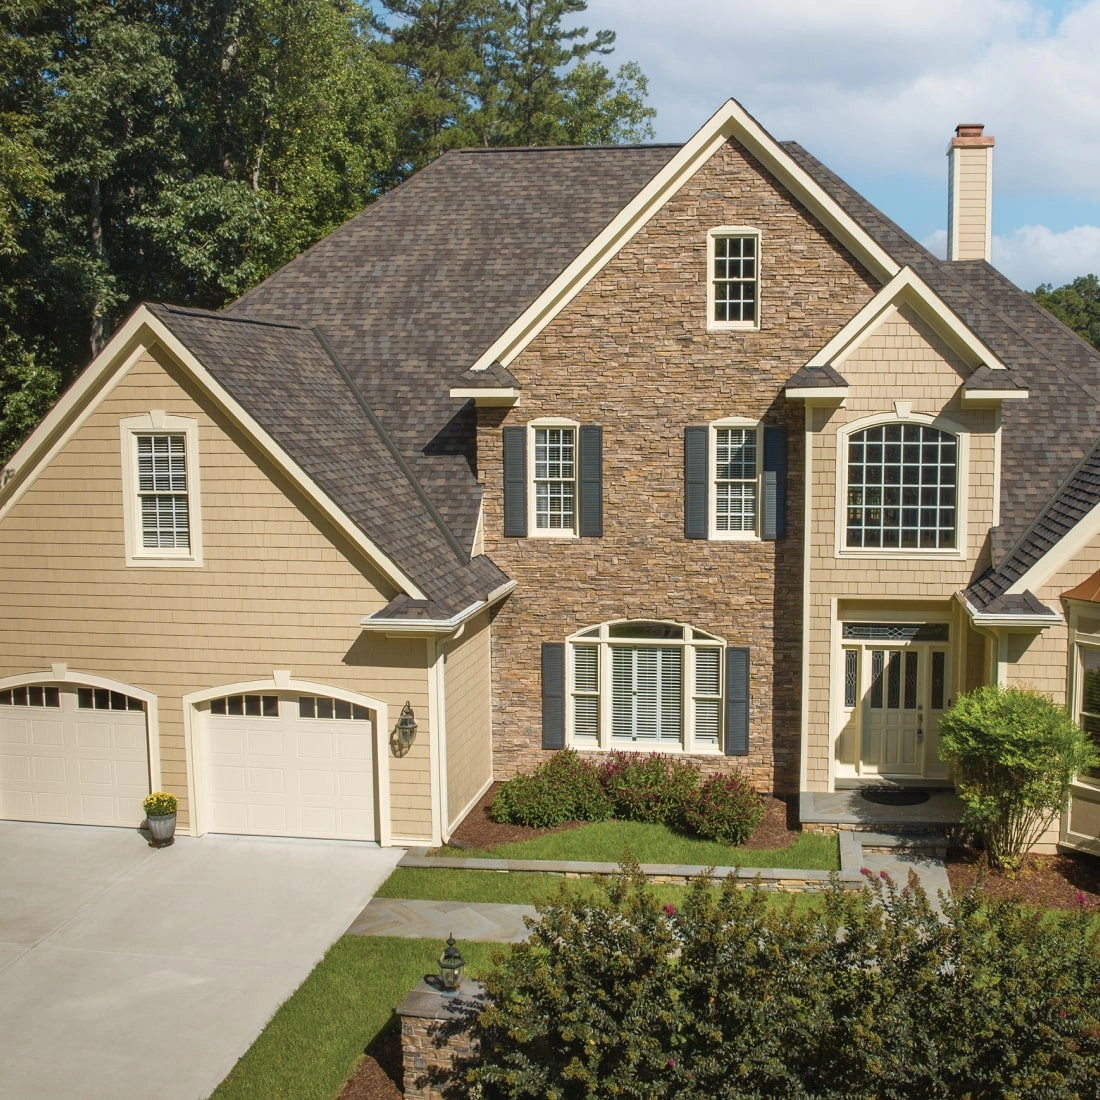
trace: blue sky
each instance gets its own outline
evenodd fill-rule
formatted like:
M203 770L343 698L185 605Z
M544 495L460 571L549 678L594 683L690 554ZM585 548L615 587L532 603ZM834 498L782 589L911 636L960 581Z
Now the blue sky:
M649 100L657 109L656 140L686 140L728 96L737 99L778 139L798 141L924 243L941 250L946 222L946 147L958 122L981 122L994 138L994 263L1026 290L1046 281L1059 285L1100 267L1100 0L640 0L590 0L583 20L590 29L609 28L617 32L616 50L606 61L612 69L627 59L638 61L649 80Z

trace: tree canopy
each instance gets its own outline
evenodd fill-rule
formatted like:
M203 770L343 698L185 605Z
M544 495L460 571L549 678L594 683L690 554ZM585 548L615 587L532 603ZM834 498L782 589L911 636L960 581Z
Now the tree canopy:
M615 35L572 25L586 0L296 0L181 0L173 6L134 0L0 0L0 463L141 299L217 308L238 296L421 166L451 147L471 145L619 142L652 136L644 75L630 62L613 74L596 59L610 52Z
M1076 278L1068 284L1054 289L1050 283L1038 285L1032 297L1087 341L1100 349L1100 279L1093 273Z

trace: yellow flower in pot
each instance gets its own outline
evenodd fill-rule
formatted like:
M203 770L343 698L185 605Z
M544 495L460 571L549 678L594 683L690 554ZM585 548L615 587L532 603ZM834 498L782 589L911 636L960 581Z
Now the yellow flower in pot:
M143 801L143 807L146 814L146 823L151 836L151 847L163 847L173 844L178 804L176 795L162 791L150 793Z

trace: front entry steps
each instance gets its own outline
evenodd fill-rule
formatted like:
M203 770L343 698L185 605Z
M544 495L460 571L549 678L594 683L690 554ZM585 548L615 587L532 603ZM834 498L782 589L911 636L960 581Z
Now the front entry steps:
M922 854L942 854L961 839L962 804L952 789L876 784L829 792L801 792L799 805L802 828L813 833L852 832L858 833L861 846L868 851L912 852ZM887 793L895 790L901 797L895 799L874 797L880 792ZM912 803L896 805L892 801Z

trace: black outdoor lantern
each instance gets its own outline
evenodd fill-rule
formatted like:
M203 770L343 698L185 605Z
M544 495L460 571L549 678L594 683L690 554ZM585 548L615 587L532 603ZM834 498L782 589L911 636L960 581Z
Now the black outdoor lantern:
M439 960L440 977L445 993L456 993L460 985L465 961L455 946L456 942L452 934L448 938L445 949Z
M395 754L400 757L406 755L414 742L418 727L415 718L410 702L407 701L402 709L391 740Z

